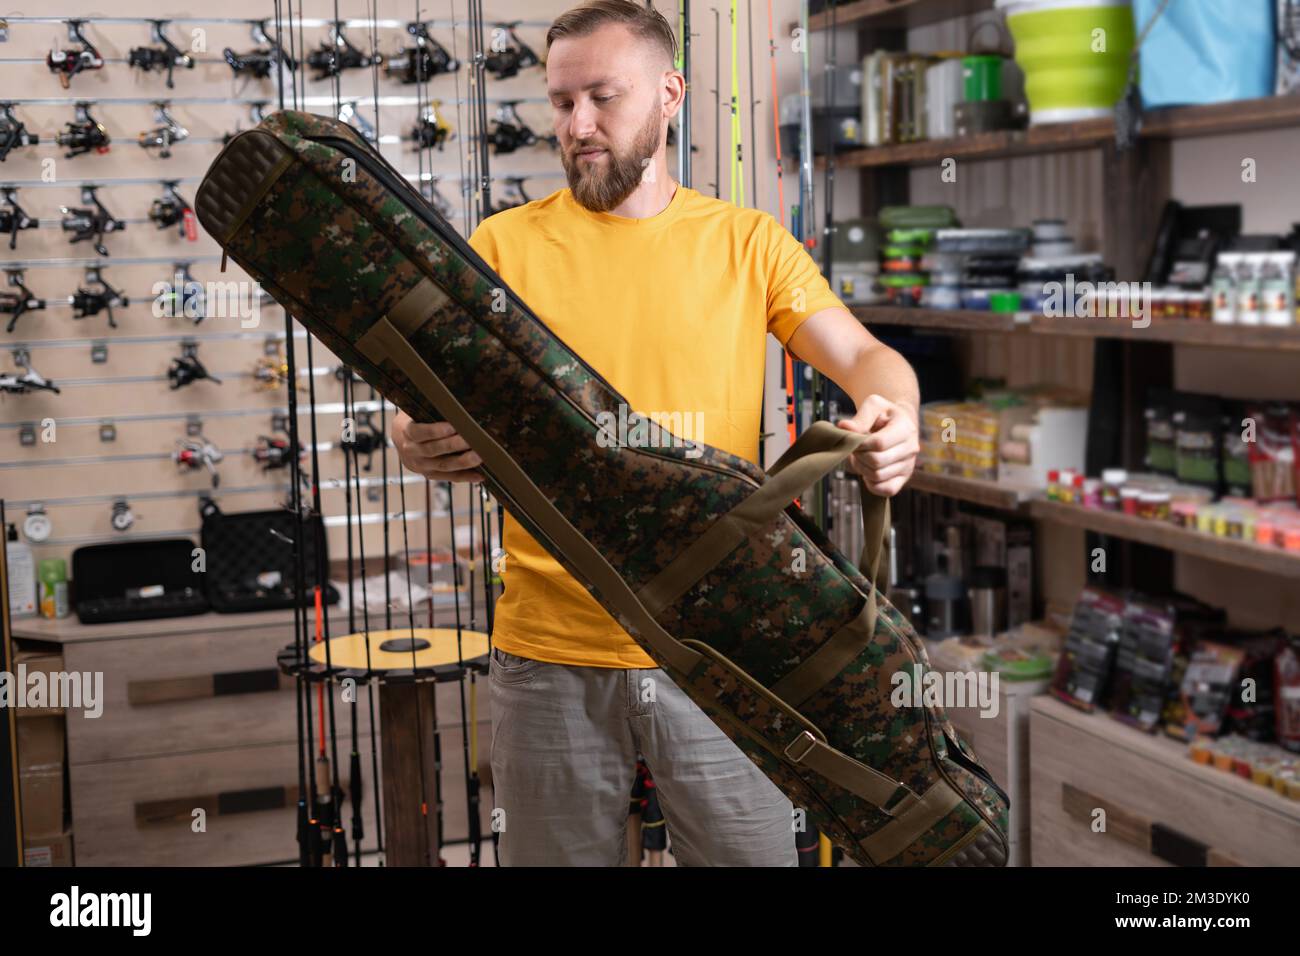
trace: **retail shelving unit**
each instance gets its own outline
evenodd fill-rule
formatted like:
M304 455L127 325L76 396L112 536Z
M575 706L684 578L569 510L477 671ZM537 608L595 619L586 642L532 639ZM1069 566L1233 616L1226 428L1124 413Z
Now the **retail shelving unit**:
M1296 865L1300 860L1294 837L1300 824L1300 804L1266 788L1193 763L1182 744L1162 735L1147 735L1103 715L1083 715L1051 698L1035 696L1027 709L1019 775L1004 761L1003 721L967 720L962 729L1010 784L1023 783L1015 862L1045 865L1163 865L1179 863ZM1118 150L1111 119L1057 124L950 139L884 146L835 153L837 174L860 176L861 216L873 216L881 206L909 203L914 171L953 158L960 164L1099 151L1100 183L1089 184L1090 194L1105 197L1095 228L1101 252L1120 280L1140 277L1164 207L1172 195L1172 144L1174 140L1300 127L1300 96L1156 110L1145 114L1139 137L1129 150ZM1093 348L1092 419L1105 426L1106 440L1091 442L1090 474L1107 465L1142 470L1146 389L1174 385L1175 345L1233 353L1300 353L1300 328L1225 326L1203 321L1164 319L1137 328L1130 319L1049 318L1041 315L869 306L852 309L866 325L958 334L971 352L1004 346L1022 355L1074 341ZM1212 563L1192 573L1194 579L1245 572L1289 591L1300 574L1300 554L1223 538L1159 521L1047 500L1041 490L1014 487L1007 483L917 472L909 488L1032 518L1057 542L1072 528L1088 533L1078 560L1103 544L1112 562L1111 584L1154 592L1174 589L1177 554ZM859 50L908 48L907 30L989 10L990 0L858 0L811 17L812 29L856 29ZM1105 806L1116 823L1114 833L1091 839L1089 808ZM1072 580L1072 571L1044 562L1042 573ZM1103 387L1102 368L1116 375ZM1262 582L1252 594L1273 589Z
M1107 199L1102 226L1102 253L1121 280L1139 276L1164 205L1171 196L1170 141L1177 139L1300 126L1300 96L1271 98L1156 110L1145 113L1138 142L1124 152L1116 148L1114 122L1107 119L1047 125L959 138L880 146L836 153L835 168L860 174L862 215L873 215L880 206L908 202L908 170L950 158L981 161L1094 148L1102 151L1102 190ZM866 306L852 309L867 326L892 326L957 332L1094 339L1108 361L1120 363L1125 385L1110 413L1120 426L1110 463L1139 471L1142 458L1142 404L1148 386L1173 386L1173 345L1300 352L1300 328L1224 326L1202 321L1164 319L1139 329L1128 319L1074 319L974 311ZM976 0L859 0L810 17L811 29L855 28L860 49L907 49L906 30L992 9L993 3ZM1093 530L1170 551L1224 559L1221 555L1245 553L1244 566L1284 574L1296 564L1291 556L1174 528L1145 528L1142 534L1120 532L1138 525L1092 519L1094 513L1035 501L1031 516ZM996 508L1020 510L1026 499L1022 491L992 483L918 473L910 487ZM817 168L825 169L826 157L817 157Z

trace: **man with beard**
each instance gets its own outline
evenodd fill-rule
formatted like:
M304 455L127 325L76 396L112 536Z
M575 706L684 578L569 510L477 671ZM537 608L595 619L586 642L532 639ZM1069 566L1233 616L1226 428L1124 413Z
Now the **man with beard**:
M627 399L632 409L676 414L705 428L691 437L757 463L767 333L823 373L857 401L857 413L838 425L871 436L849 462L876 495L895 495L911 475L918 449L916 378L904 359L872 337L838 300L799 241L766 212L738 208L678 184L668 174L665 133L683 101L686 79L674 68L675 36L663 16L630 0L595 0L558 16L547 34L547 92L569 187L544 198L494 215L480 223L469 243L550 328ZM505 865L623 865L629 796L639 751L654 775L675 860L682 865L797 865L792 804L668 677L578 582L508 515L503 534L505 591L496 608L490 678L493 731L491 762L496 807L505 811L499 851ZM405 466L436 481L479 481L481 460L448 423L416 424L400 413L392 426L395 444Z

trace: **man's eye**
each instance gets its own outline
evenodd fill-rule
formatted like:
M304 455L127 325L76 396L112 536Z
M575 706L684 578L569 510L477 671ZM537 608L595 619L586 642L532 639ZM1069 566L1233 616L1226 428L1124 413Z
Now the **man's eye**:
M596 102L607 102L613 99L615 97L611 95L609 96L599 97L595 97Z

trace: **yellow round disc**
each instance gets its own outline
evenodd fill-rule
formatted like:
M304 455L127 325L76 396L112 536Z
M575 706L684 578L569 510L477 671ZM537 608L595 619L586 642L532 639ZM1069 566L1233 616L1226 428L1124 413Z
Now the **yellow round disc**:
M331 662L334 668L381 671L436 667L483 657L489 652L489 641L486 633L464 629L460 631L459 645L456 628L403 628L351 634L328 640ZM326 642L317 642L310 647L309 655L312 661L321 664L326 664ZM412 636L415 642L414 654L411 648ZM369 646L369 660L367 660L367 642Z

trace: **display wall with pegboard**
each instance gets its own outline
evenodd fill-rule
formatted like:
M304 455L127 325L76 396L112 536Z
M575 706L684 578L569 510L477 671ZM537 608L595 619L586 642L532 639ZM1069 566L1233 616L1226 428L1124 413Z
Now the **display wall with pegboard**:
M433 78L413 84L414 5L308 2L277 26L270 0L236 0L216 11L189 8L160 21L156 7L138 0L117 3L109 17L82 1L5 20L0 50L6 149L0 168L0 223L10 227L0 252L6 303L0 372L28 382L0 404L0 465L11 521L42 505L48 518L48 537L31 542L39 558L68 557L76 546L142 536L198 535L200 499L211 494L226 512L278 507L290 497L287 440L285 313L233 263L226 264L189 209L198 183L227 138L279 106L276 45L307 62L284 77L284 97L315 113L341 112L467 236L474 226L474 146L465 136L472 96L467 12L454 4L420 9ZM503 208L562 189L566 183L553 142L544 68L546 27L568 4L513 1L484 10L488 59L484 112L491 133L490 209ZM721 153L730 152L729 23L698 12L692 25L693 187L728 199ZM301 328L294 324L302 448L309 447L308 378L314 380L322 504L332 557L345 553L341 363L317 341L309 357ZM766 9L739 7L736 100L750 171L738 201L778 212L772 108L766 90ZM397 456L377 450L361 458L365 548L372 555L384 548L384 527L400 514ZM358 427L369 439L394 413L357 382ZM798 3L777 3L774 22L780 53L793 42ZM795 52L773 60L781 90L797 88L798 56ZM328 46L337 9L342 63L356 66L328 76ZM388 470L388 523L382 520L385 464ZM445 516L445 488L438 488L433 510ZM779 361L771 359L769 390L779 383ZM370 70L366 56L377 48L384 65ZM406 516L422 518L422 494ZM424 482L406 473L408 492ZM674 6L659 4L673 24Z
M273 4L239 0L205 20L201 9L153 25L156 8L144 3L117 3L111 17L97 17L87 4L72 2L52 13L81 23L10 16L0 50L0 82L11 123L26 127L0 165L0 183L15 225L0 252L14 309L4 317L4 372L31 370L58 389L6 395L0 410L0 467L11 519L21 525L28 508L40 504L48 517L47 538L31 542L37 557L68 557L78 545L182 534L198 541L200 497L211 494L226 512L276 508L289 499L284 311L256 290L237 266L223 268L218 248L188 210L198 183L230 133L253 126L263 111L276 108ZM292 42L307 53L306 69L296 72L302 108L329 114L340 99L357 127L377 134L380 148L394 165L438 194L451 221L467 232L461 191L463 163L454 125L469 96L466 70L434 76L420 92L448 117L442 146L416 151L417 119L431 107L419 104L397 53L412 42L397 4L381 5L374 25L364 4L341 4L342 34L363 56L377 44L387 60L376 84L370 69L343 70L336 86L319 66L335 5L307 4ZM301 447L311 443L307 377L315 379L322 504L333 556L345 555L341 363L317 342L308 357L303 331L295 325ZM394 414L357 383L357 429L375 450L360 456L364 549L377 556L385 547L384 527L400 515L397 456L375 446L375 432ZM531 182L534 196L563 185L558 165L541 145L504 154L492 174L502 177L498 206ZM543 101L544 75L535 64L489 90L489 109L526 111ZM467 50L466 24L448 10L427 12L429 36L454 58ZM519 22L513 39L535 48L547 20ZM424 518L424 497L418 494L406 509L409 520ZM447 516L445 486L432 495L435 516ZM537 16L536 5L515 4L501 14ZM446 520L434 522L435 541L450 538ZM388 522L382 521L385 465L388 473ZM46 58L57 47L56 62L80 65L54 71ZM424 481L405 472L408 492Z

